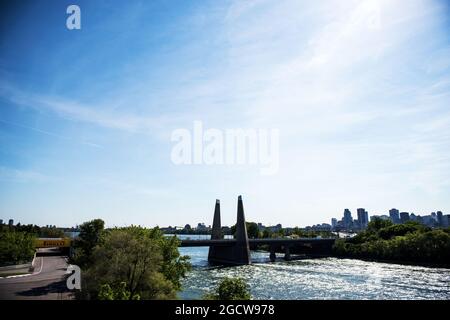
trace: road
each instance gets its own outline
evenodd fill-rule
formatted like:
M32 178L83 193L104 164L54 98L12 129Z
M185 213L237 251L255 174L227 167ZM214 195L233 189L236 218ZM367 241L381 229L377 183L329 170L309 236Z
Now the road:
M65 276L67 268L67 257L59 255L57 252L47 249L41 249L36 258L34 273L30 275L7 278L0 278L0 300L60 300L73 299L72 293L67 289L66 284Z

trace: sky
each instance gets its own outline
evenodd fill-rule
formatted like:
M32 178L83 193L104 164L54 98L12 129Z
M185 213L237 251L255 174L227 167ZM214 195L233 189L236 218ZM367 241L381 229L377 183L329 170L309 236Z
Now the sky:
M331 221L332 217L340 218L347 207L356 217L356 208L363 207L372 215L385 214L392 208L424 215L437 210L450 214L450 3L444 0L316 1L287 0L223 1L84 1L72 0L3 1L0 17L0 219L42 225L73 226L94 218L103 218L107 225L180 226L202 222L212 224L215 199L221 199L222 225L235 224L238 194L243 196L246 219L267 225L304 226ZM204 127L225 130L232 128L279 129L279 170L273 175L261 175L258 165L178 165L171 161L172 132L180 128L192 130L194 121L201 121ZM67 6L77 4L81 11L81 30L66 28Z

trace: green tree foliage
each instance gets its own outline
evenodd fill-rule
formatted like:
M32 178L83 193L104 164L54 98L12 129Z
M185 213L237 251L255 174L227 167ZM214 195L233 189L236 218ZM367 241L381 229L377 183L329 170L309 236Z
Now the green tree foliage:
M253 222L246 222L247 236L250 238L259 238L260 236L259 229L257 224ZM231 235L232 233L235 237L236 231L236 225L232 225L230 229L231 229Z
M102 235L104 231L104 221L100 219L95 219L84 223L79 227L80 233L77 239L74 244L74 248L75 252L71 262L78 265L82 268L89 265L93 250L100 241Z
M99 300L140 300L140 296L137 294L131 296L131 292L127 289L127 285L126 282L122 282L115 288L111 288L110 284L105 284L100 287L100 290L98 296Z
M266 229L264 229L262 233L262 238L271 238L272 236L272 232L271 234L270 230Z
M39 231L39 237L46 238L60 238L64 237L64 233L62 230L55 227L41 227Z
M380 230L380 229L389 227L393 225L393 224L390 220L386 220L378 218L373 219L375 220L370 221L366 229L366 231L370 233L377 232Z
M147 229L139 227L129 227L127 228L117 228L103 232L102 236L93 249L89 262L82 274L84 286L82 292L82 298L97 299L137 299L175 299L177 291L181 289L181 279L190 268L188 257L179 255L178 248L178 241L175 237L170 238L164 237L159 228Z
M34 246L35 235L25 232L15 231L11 231L3 227L0 233L0 266L25 263L31 261L35 251Z
M181 280L184 275L190 270L191 266L189 262L189 256L181 256L178 249L179 239L175 237L164 237L162 232L158 228L154 228L149 231L149 235L152 240L156 242L161 250L163 262L161 267L161 271L166 278L171 281L174 287L177 291L181 290Z
M203 299L212 300L247 300L251 299L251 294L250 296L249 288L246 282L240 278L224 278L219 284L214 290L214 291L205 295Z
M401 224L391 225L378 230L378 236L384 240L388 240L393 238L397 236L403 236L409 233L427 231L432 230L417 222L409 221L407 223Z
M391 223L381 222L377 220L370 222L367 230L348 240L338 239L334 246L334 251L336 255L346 257L393 261L425 263L434 264L450 265L450 231L441 229L431 229L414 222L409 222L402 225L394 225Z
M29 224L27 225L23 225L19 223L16 225L11 226L7 225L4 225L0 226L1 231L2 230L6 230L13 231L22 232L35 235L36 237L51 238L59 238L64 236L64 232L60 229L55 227L40 227L36 225Z

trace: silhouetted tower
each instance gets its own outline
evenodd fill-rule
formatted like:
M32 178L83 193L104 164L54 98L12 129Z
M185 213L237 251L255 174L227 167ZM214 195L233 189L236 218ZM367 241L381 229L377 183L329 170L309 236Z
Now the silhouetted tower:
M220 200L218 199L216 199L213 222L211 240L223 239L223 235L221 227L220 207Z
M238 255L238 260L243 264L250 264L250 253L249 244L246 226L244 211L242 199L242 196L239 196L238 199L237 215L236 230L236 252L239 256Z
M236 234L233 246L224 246L219 243L210 245L209 249L208 260L210 263L219 264L237 265L250 264L250 252L248 239L243 206L241 195L238 198L237 214L236 229ZM214 240L219 240L223 239L220 223L220 205L218 200L216 200L216 204L213 222L213 227L211 239Z
M214 212L213 222L211 238L213 240L218 240L223 239L223 234L221 228L220 206L220 200L216 199L215 207ZM214 246L209 247L208 258L209 261L214 260L214 256L215 258L217 254L217 248Z

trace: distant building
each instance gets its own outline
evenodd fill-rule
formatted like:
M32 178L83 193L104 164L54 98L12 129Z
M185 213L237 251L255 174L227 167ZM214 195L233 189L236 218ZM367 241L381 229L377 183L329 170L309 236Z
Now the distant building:
M444 215L443 220L444 224L443 227L449 227L450 225L450 214L446 214L448 215Z
M13 219L9 219L8 225L11 226L15 225L14 224L14 220Z
M306 227L305 230L307 231L311 230L316 231L330 231L332 227L330 224L322 223L323 224L318 224L311 227Z
M3 225L3 219L0 219L0 225Z
M400 222L403 223L404 223L410 220L410 217L408 212L401 212L400 215Z
M337 219L336 218L332 218L331 221L331 225L334 230L337 226Z
M343 223L345 228L347 229L351 229L353 224L353 219L351 213L349 209L345 209L344 212Z
M394 208L393 208L389 210L389 216L392 222L396 224L400 223L400 221L399 210Z
M357 217L360 228L362 228L362 229L367 227L369 218L368 217L368 212L363 208L358 208L357 211Z
M431 215L432 219L436 222L437 222L437 214L434 212L432 212Z
M417 220L414 220L420 223L423 224L423 217L419 215L417 215L415 219Z
M198 223L197 227L196 228L197 231L207 231L208 229L204 223Z
M441 211L437 211L436 213L437 217L437 221L438 225L442 227L443 225L444 227L444 223L443 214Z
M265 228L272 232L277 232L281 230L282 229L282 225L280 224L278 224L274 226L269 226Z
M434 227L436 223L436 222L431 215L426 215L428 216L423 216L422 219L422 223L427 226L432 227Z

